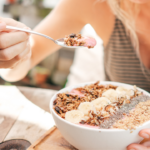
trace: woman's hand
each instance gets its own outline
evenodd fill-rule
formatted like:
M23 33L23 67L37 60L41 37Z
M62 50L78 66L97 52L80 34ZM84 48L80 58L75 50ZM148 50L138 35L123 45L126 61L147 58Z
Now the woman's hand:
M30 29L28 27L21 23L9 18L0 18L0 68L13 68L20 62L31 57L31 54L29 42L29 34L24 32L11 30L10 29L6 29L6 25L14 26L17 27Z
M147 139L147 141L141 144L132 144L127 147L127 150L150 150L150 129L144 129L139 132L139 136L144 137L142 138Z

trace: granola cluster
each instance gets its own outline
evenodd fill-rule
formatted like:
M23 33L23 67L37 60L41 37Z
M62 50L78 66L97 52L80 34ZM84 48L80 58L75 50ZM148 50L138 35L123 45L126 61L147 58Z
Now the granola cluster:
M64 41L67 46L82 46L86 43L84 41L78 40L82 38L81 34L72 34L65 36L65 37Z
M80 104L82 104L86 102L88 102L88 104L92 103L99 98L101 98L105 95L106 91L115 90L117 89L117 86L109 85L99 85L99 82L94 83L96 84L86 85L86 86L74 89L74 90L78 92L78 94L68 93L70 92L64 93L59 93L53 104L54 104L54 109L59 116L65 119L65 117L66 113L71 111L74 110L79 110ZM85 115L79 123L93 126L99 126L104 123L105 120L109 120L115 113L125 105L130 104L134 98L135 98L140 96L144 94L140 92L135 87L133 92L132 96L127 96L121 95L117 97L117 100L113 101L112 101L106 105L104 103L103 107L98 110L97 109L93 109L89 111L88 110L88 114ZM114 128L120 128L118 127L120 126L115 124Z

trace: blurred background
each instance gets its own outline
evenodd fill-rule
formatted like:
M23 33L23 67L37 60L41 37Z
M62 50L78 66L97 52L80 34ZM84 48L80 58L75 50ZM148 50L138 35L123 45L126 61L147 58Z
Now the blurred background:
M7 85L13 85L24 86L37 87L49 89L53 89L58 90L66 86L73 85L84 82L102 80L104 80L103 56L103 44L101 39L97 35L91 25L87 24L82 30L81 33L84 35L93 37L97 39L97 44L95 48L91 49L84 48L82 49L74 49L62 48L58 51L49 56L39 64L31 70L30 70L28 74L25 78L18 82L11 83L7 82L0 78L0 84ZM32 29L48 14L53 10L60 0L0 0L0 17L7 17L12 18L21 22L28 26Z

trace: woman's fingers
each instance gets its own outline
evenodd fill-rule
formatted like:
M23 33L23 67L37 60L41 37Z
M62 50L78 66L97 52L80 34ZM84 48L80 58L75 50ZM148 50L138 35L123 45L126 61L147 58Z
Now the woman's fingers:
M138 144L132 144L128 146L127 149L128 150L150 150L150 147L148 147Z
M27 28L27 26L24 24L10 18L2 18L2 17L0 17L0 23L1 25L0 26L2 27L0 29L1 29L1 31L10 32L13 31L13 30L9 29L6 28L6 25L9 25L9 26L15 26L15 27L19 27L19 28ZM27 33L27 34L29 34ZM2 30L3 29L3 30ZM14 30L15 31L15 30Z
M25 52L23 52L19 55L8 61L0 61L0 67L1 69L10 68L15 68L13 67L17 66L18 63L25 60L30 58L31 57L31 53L30 46L29 46L23 51Z
M19 60L15 58L12 59L8 61L0 61L0 67L1 69L14 68L12 67L16 66L16 64L21 60Z
M150 129L144 129L139 132L139 136L144 137L142 138L149 140L147 141L142 144L132 144L127 147L127 150L150 150L150 140L149 142L150 138Z
M31 54L29 42L29 34L25 32L14 30L8 29L7 30L6 25L14 26L16 27L29 29L27 26L22 23L19 22L9 18L1 18L0 16L0 68L12 68L25 59L32 57L31 56Z
M29 43L28 41L26 48L23 52L16 56L16 59L20 60L28 58L32 57L31 56L31 52Z
M22 42L13 46L7 48L2 50L0 50L0 61L7 61L12 59L21 53L26 49L28 41L23 41L25 42Z
M27 40L29 37L25 32L12 32L8 33L4 32L2 33L0 33L0 49L5 49L9 47L22 42Z
M148 147L150 147L150 141L146 141L148 142L145 142L141 145Z
M150 129L144 129L139 132L139 136L140 136L146 139L150 139Z
M1 16L0 21L0 22L4 22L8 25L22 28L25 27L26 27L26 25L13 19L9 18L2 18Z

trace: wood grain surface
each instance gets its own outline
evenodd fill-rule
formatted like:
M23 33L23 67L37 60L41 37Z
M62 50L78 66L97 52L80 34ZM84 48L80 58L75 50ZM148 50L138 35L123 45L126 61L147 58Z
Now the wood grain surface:
M39 107L48 112L50 112L49 109L49 104L52 97L57 91L55 90L43 89L39 88L23 87L19 87L18 85L18 88L23 95L34 104Z
M26 150L77 150L77 149L68 143L63 137L59 131L56 127L54 127L52 128L38 140L32 145Z
M32 102L27 99L18 89L17 87L13 86L0 86L0 142L12 139L23 139L27 140L32 143L33 143L37 140L47 131L52 127L55 125L51 114L48 112L39 107ZM30 88L26 88L25 92L29 91L30 95L32 96L32 101L33 99L36 104L36 99L33 98L38 97L39 97L38 102L37 102L40 106L40 102L45 104L41 107L45 107L49 108L49 104L51 97L55 92L56 91L50 90L42 90L34 88L34 89ZM46 102L45 103L45 98L47 98Z
M8 105L2 105L1 103L0 108L0 144L3 140L4 141L5 138L11 129L16 120L20 113L22 109L22 107L12 107Z

